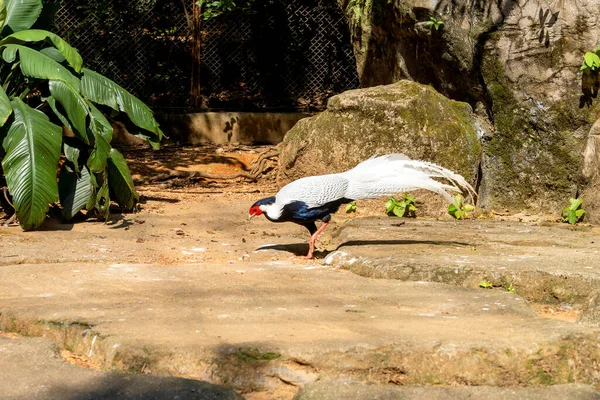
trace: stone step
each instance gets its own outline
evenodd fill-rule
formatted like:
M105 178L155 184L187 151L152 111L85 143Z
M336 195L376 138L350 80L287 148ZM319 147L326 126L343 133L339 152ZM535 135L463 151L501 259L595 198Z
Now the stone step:
M507 291L464 288L438 283L372 279L327 267L278 261L240 264L119 264L71 263L7 265L0 268L0 329L35 336L49 337L60 347L87 356L104 367L125 371L175 375L231 386L243 392L285 390L291 393L316 380L342 376L359 381L408 385L469 385L514 386L560 384L574 382L589 384L599 381L600 346L598 329L583 325L538 317L521 296Z
M11 338L0 335L0 400L62 400L66 399L123 400L143 400L147 399L162 400L172 399L191 400L242 400L241 396L231 389L194 380L163 376L149 375L137 375L91 370L66 363L59 358L57 346L49 340L41 338Z
M545 387L517 388L508 388L485 386L463 387L420 387L385 385L373 385L343 382L334 380L310 384L295 396L293 400L336 400L340 399L349 400L444 400L448 399L459 400L485 399L490 400L538 400L559 399L582 400L600 400L600 393L588 385L574 384L557 385Z
M582 308L593 293L600 288L600 230L596 227L572 227L565 224L551 224L487 221L435 221L371 217L352 220L342 225L333 239L332 251L324 261L328 265L346 269L362 276L389 279L431 281L476 288L483 279L495 286L507 289L511 284L518 294L533 302L563 304ZM588 317L586 322L600 324L600 320L594 321ZM595 312L590 308L590 315Z

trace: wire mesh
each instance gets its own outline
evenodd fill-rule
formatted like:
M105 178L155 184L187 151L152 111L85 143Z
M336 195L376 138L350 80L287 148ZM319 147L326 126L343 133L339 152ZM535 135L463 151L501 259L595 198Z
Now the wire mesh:
M242 109L267 108L322 109L330 96L359 86L355 60L346 21L335 0L274 0L255 3L250 11L231 13L206 21L201 21L200 30L201 49L200 70L200 92L207 108L238 108Z
M58 3L55 22L57 33L67 40L81 53L86 66L112 79L155 109L187 112L202 109L229 109L246 110L269 109L322 109L328 96L359 86L354 57L346 22L335 0L274 0L256 1L249 11L228 13L207 21L199 20L194 0L95 0L69 0ZM193 71L200 90L192 91ZM199 45L199 51L194 54L194 47Z
M185 111L190 110L190 80L193 63L192 55L193 31L192 11L193 3L174 0L139 0L135 1L117 0L98 0L91 2L84 0L70 0L60 2L55 21L55 28L58 34L65 39L80 52L84 60L85 66L108 77L156 109L179 109Z

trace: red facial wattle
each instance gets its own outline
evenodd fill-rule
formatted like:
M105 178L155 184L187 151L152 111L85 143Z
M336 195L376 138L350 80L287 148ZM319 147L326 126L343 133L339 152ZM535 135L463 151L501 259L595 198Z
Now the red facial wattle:
M262 214L262 211L259 206L254 206L250 208L249 213L250 216L257 216Z

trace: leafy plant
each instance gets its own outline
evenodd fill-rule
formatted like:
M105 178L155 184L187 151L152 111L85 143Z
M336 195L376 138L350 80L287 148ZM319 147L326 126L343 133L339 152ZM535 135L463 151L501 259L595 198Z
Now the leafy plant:
M515 293L515 289L512 284L512 282L507 289L509 292L514 293Z
M356 29L361 26L362 22L367 14L372 10L373 0L350 0L346 8L346 14L350 22L351 29Z
M404 200L399 201L392 197L385 203L386 211L387 215L395 215L399 217L416 217L416 210L417 210L415 201L416 201L415 197L411 196L407 193L404 193Z
M50 204L60 201L64 218L69 219L83 209L96 212L100 217L107 218L112 198L123 208L131 209L139 199L124 157L110 145L113 132L111 120L119 120L125 124L130 132L157 148L163 135L149 108L138 99L109 79L83 66L83 61L79 53L60 37L46 30L30 29L42 13L43 0L0 1L0 117L1 165L20 226L26 230L37 229L44 220Z
M223 14L229 12L239 9L246 11L248 11L251 7L254 2L254 0L239 1L237 2L233 0L200 0L195 3L201 9L201 15L204 20L208 20L214 18Z
M473 205L465 204L463 202L462 196L459 194L454 197L454 202L448 206L448 213L452 216L457 219L463 219L469 216L467 211L471 211L475 209Z
M591 52L585 52L583 63L579 70L581 70L588 74L599 69L600 69L600 45L596 49Z
M489 282L485 279L483 279L483 280L479 282L479 287L485 288L488 289L493 288L493 284Z
M357 207L356 205L356 201L352 201L352 202L346 205L346 213L352 213L356 212Z
M370 16L371 16L373 22L377 23L382 20L387 6L392 5L392 0L350 0L347 5L345 11L351 30L358 31L364 21Z
M582 221L585 215L585 211L582 207L582 199L570 199L569 198L570 206L564 208L561 215L561 221L567 223L572 224L572 225Z
M431 27L432 27L437 31L443 24L444 26L444 21L436 19L433 15L429 19L429 21L425 22L425 25Z

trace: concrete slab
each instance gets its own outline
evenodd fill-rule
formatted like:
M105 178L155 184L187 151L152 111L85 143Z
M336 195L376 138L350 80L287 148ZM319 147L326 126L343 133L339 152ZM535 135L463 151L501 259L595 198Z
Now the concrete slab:
M518 295L508 292L467 289L435 283L376 280L312 265L269 262L239 265L223 264L154 265L121 263L108 264L68 263L4 266L0 268L0 329L51 338L59 345L90 356L106 367L116 367L127 371L169 374L231 385L241 390L270 389L283 385L301 386L322 378L345 375L377 382L395 382L405 384L427 384L515 385L569 382L575 375L581 383L600 379L596 365L600 360L599 331L580 325L538 317Z
M275 189L239 184L232 190L214 183L170 192L152 187L142 190L145 197L141 213L113 217L109 224L95 223L64 224L51 220L41 232L23 232L18 228L0 228L0 329L50 338L57 346L85 356L105 368L136 373L166 374L233 386L250 399L289 399L302 387L321 379L343 379L377 384L418 385L537 386L575 382L598 385L600 356L598 329L587 325L538 317L531 309L532 302L552 302L575 308L581 303L591 310L598 305L591 293L597 285L598 228L496 221L470 221L400 220L396 218L357 218L339 212L319 243L318 259L312 262L293 258L306 252L306 229L290 224L273 224L263 219L246 220L248 208L256 199L272 193ZM492 290L477 287L483 277L499 286ZM513 283L518 293L507 292L507 283Z
M326 381L308 385L294 397L294 400L336 400L340 399L349 400L444 400L448 399L459 400L485 399L490 400L538 400L559 399L582 400L595 400L600 399L600 393L589 386L577 384L559 385L548 387L522 388L507 388L483 386L471 387L418 387L387 385L370 385L337 381Z
M0 399L7 400L77 400L81 399L108 400L114 399L131 400L165 400L169 399L194 400L232 400L243 398L233 391L233 390L204 382L172 377L152 375L136 375L94 371L65 363L58 354L58 349L50 340L41 338L9 338L0 335Z
M498 287L508 288L511 283L519 294L531 301L551 303L565 303L582 306L595 288L600 287L600 230L596 227L573 227L569 225L487 221L438 221L395 219L400 225L394 225L394 219L383 217L371 217L349 221L342 226L333 240L337 251L328 254L327 264L347 269L362 276L408 280L423 280L475 287L484 279Z
M298 120L311 116L311 113L291 112L205 112L179 115L162 115L157 117L170 141L175 142L195 144L208 143L224 144L229 143L252 144L262 143L276 144L282 141L285 134L295 125Z

